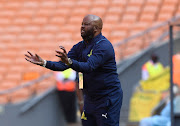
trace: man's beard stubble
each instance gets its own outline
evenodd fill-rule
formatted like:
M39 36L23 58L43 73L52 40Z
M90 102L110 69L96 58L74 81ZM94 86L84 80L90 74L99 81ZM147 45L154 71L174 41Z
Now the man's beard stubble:
M85 31L85 35L81 35L81 36L85 42L89 42L93 39L94 35L94 30L92 29L90 30L86 32Z

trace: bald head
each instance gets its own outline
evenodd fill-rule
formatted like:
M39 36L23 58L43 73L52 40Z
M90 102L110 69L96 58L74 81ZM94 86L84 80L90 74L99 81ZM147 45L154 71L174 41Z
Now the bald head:
M98 16L90 14L88 16L87 14L84 18L85 20L85 18L89 20L92 24L93 25L99 29L102 30L103 24L102 19Z
M81 35L84 41L88 42L90 41L99 34L101 33L103 23L102 22L101 18L95 15L86 15L83 19L81 27Z
M88 14L90 15L87 15L83 18L88 18L90 22L91 20L92 24L100 29L102 29L103 24L102 20L99 16Z

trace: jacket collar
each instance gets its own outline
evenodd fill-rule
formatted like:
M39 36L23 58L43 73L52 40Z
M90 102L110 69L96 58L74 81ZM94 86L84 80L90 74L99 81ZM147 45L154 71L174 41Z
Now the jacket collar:
M94 44L99 41L102 37L102 33L99 34L91 40L91 41L87 43L83 41L83 42L85 45Z

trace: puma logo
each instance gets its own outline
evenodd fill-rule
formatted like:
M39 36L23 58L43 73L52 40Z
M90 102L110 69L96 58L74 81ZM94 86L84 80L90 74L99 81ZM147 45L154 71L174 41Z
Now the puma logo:
M105 117L107 120L107 112L106 114L102 114L102 117Z

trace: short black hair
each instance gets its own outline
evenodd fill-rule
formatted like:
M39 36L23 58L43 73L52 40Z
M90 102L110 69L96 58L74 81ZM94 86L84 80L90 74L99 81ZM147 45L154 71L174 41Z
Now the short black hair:
M159 59L159 57L155 54L151 54L151 60L155 63L157 63Z

